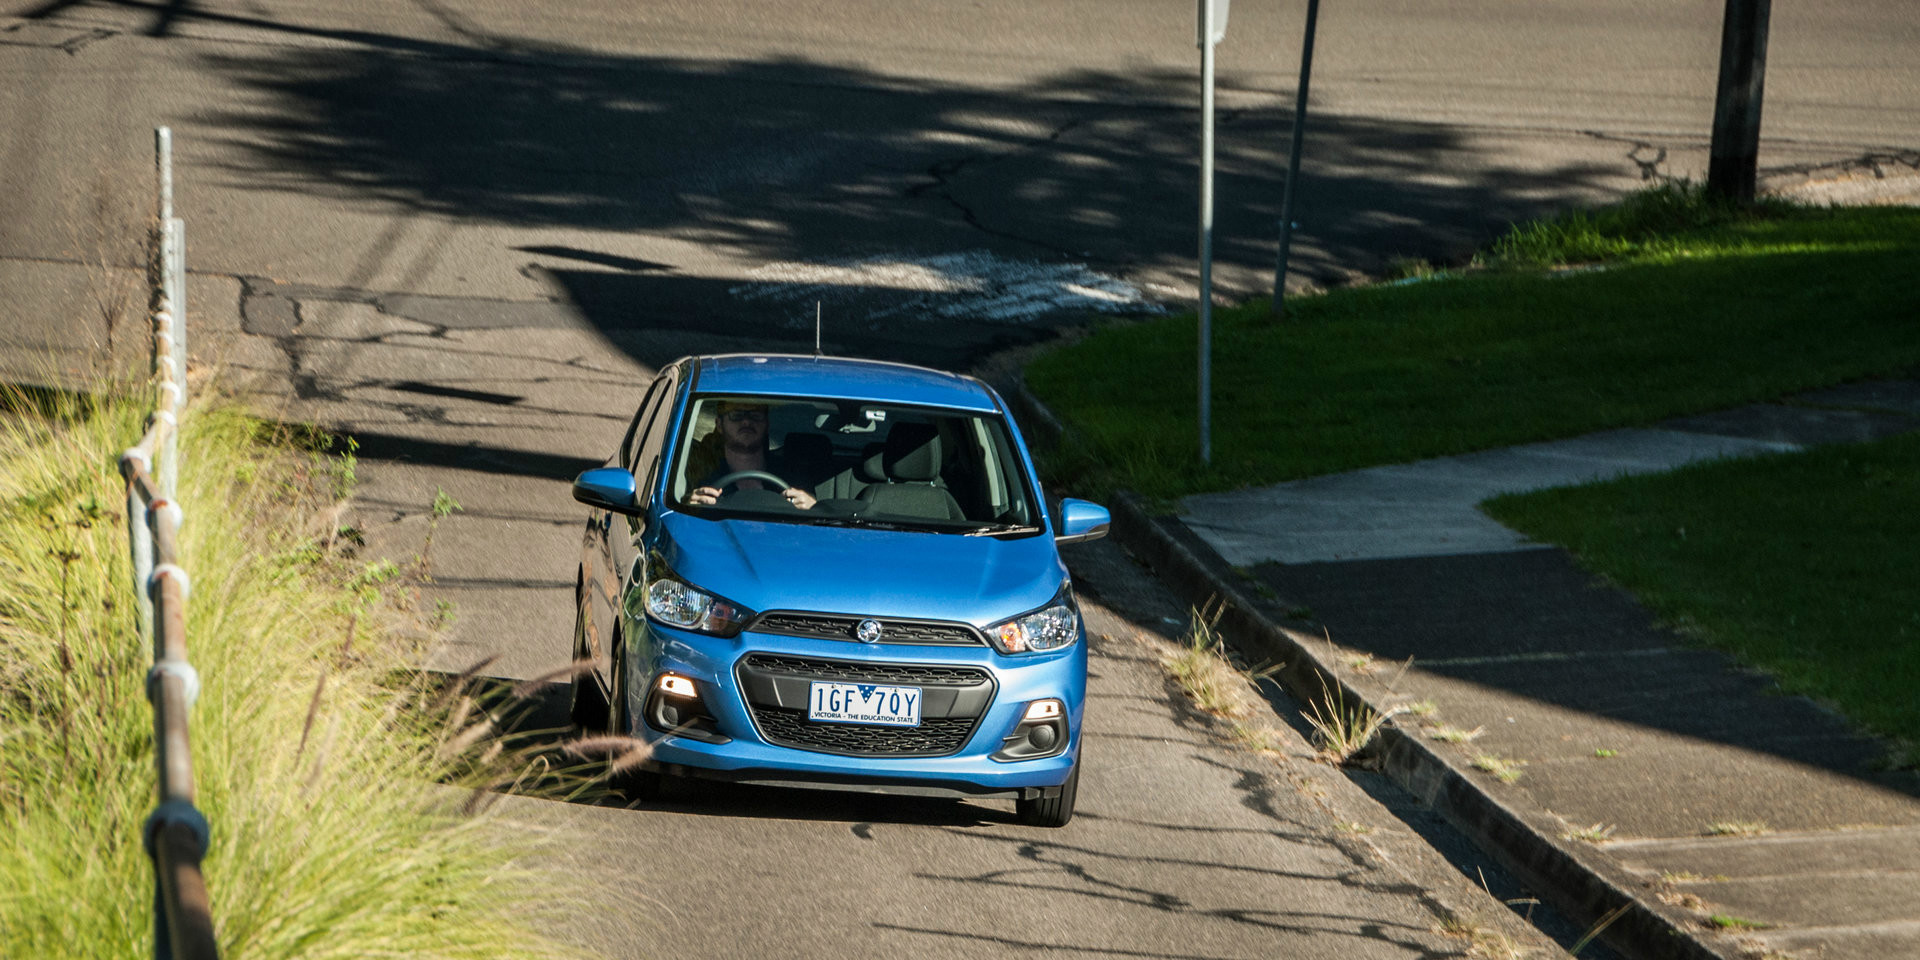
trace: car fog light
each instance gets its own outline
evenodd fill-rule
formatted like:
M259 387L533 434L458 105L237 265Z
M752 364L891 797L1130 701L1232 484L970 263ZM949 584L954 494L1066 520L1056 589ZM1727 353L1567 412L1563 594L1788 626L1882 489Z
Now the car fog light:
M1052 724L1036 726L1030 729L1027 736L1029 743L1038 751L1048 751L1057 743L1058 732Z
M1061 716L1063 712L1063 706L1059 700L1047 699L1032 702L1027 707L1024 717L1025 721L1036 721L1050 719Z
M663 673L657 677L644 705L644 715L649 726L660 732L710 743L724 743L730 740L721 730L711 711L707 707L692 679L677 674Z

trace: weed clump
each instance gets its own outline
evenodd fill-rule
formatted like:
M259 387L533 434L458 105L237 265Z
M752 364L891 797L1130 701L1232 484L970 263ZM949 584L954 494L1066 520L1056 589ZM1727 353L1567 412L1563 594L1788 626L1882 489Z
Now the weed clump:
M1323 682L1321 700L1310 703L1302 718L1313 728L1315 744L1327 760L1337 764L1350 763L1370 745L1379 732L1401 709L1395 708L1381 714L1362 702L1348 704L1344 697L1344 688L1335 687L1330 692Z
M1246 668L1236 664L1217 626L1225 605L1218 600L1190 612L1190 626L1176 649L1162 658L1163 667L1200 711L1222 719L1228 726L1231 740L1256 751L1279 752L1285 742L1277 731L1255 720L1255 694L1259 684L1279 669L1269 664Z
M1516 783L1523 775L1523 768L1528 764L1523 760L1509 758L1494 754L1479 754L1472 759L1471 764L1474 768L1490 774L1503 783L1509 784Z

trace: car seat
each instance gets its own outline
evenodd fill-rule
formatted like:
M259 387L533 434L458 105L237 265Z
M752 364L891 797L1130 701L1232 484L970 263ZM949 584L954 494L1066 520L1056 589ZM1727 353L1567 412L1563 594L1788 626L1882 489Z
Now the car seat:
M921 423L898 423L890 430L879 457L879 472L883 480L860 492L860 498L868 503L867 513L934 519L963 520L967 517L958 503L941 482L942 440L935 426Z

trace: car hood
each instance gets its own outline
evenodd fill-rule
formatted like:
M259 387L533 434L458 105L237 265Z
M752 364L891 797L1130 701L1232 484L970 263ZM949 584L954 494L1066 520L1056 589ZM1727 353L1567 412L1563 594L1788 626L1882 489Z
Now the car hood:
M650 539L672 569L687 582L756 611L787 610L968 622L981 627L1042 606L1055 596L1067 574L1051 538L1043 534L1011 538L942 534L731 519L713 520L672 512L662 517L660 537Z

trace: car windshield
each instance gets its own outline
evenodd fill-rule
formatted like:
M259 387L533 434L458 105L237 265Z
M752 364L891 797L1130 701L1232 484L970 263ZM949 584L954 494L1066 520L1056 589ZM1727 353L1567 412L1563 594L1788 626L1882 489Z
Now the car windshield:
M772 521L898 528L982 535L1035 533L1039 518L1024 465L1000 416L969 411L845 400L737 395L696 395L669 470L669 494L677 506L707 517L747 516Z

